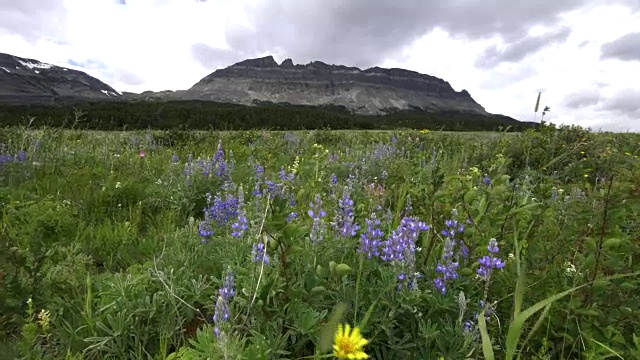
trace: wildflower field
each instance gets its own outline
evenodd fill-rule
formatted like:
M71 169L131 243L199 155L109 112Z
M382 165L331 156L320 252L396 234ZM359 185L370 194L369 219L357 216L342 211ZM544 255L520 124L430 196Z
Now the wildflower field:
M327 358L422 359L639 359L640 347L640 134L593 133L577 127L546 126L522 133L453 133L418 131L376 132L317 131L297 132L94 132L73 130L5 128L0 135L0 301L0 359L318 359Z

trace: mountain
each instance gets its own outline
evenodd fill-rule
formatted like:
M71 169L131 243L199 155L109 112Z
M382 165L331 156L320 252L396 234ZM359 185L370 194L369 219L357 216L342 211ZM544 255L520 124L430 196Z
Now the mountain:
M0 103L9 104L49 104L68 101L75 101L83 99L116 99L121 98L121 94L105 83L83 72L40 62L41 61L0 53Z
M436 77L402 69L373 67L365 70L339 65L329 65L320 61L314 61L305 65L295 65L290 58L278 64L271 55L261 58L244 60L223 69L217 70L202 79L186 91L180 91L161 94L161 98L217 101L249 105L262 102L283 103L299 105L334 105L343 106L358 114L374 115L400 110L423 110L431 112L455 111L485 115L489 115L482 106L477 103L466 90L455 91L448 82ZM144 98L149 99L152 94L147 94Z
M215 71L208 75L186 90L133 93L120 93L105 83L83 72L40 62L36 60L0 53L0 104L45 105L49 104L103 100L122 101L127 100L158 101L195 100L248 105L272 104L321 106L346 109L358 115L379 115L406 111L436 113L463 113L475 118L493 117L464 90L455 91L448 82L436 77L403 69L374 67L363 70L341 65L330 65L320 61L314 61L304 65L294 64L290 58L278 64L272 56L245 60Z

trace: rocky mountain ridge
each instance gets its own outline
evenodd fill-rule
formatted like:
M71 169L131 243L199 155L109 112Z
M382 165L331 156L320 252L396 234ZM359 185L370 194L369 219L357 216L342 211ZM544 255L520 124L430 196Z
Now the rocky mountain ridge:
M0 103L19 104L48 104L68 101L125 100L159 101L168 100L198 100L249 105L264 103L321 106L342 106L357 114L370 115L380 115L401 110L418 110L430 112L450 111L490 116L481 105L476 102L466 90L456 91L444 79L404 69L374 67L366 69L341 65L330 65L320 61L314 61L304 65L296 64L289 58L278 64L272 56L244 60L227 67L216 70L185 90L148 91L138 94L126 92L122 94L103 82L80 71L52 65L35 60L0 53Z
M359 114L382 114L391 109L406 110L418 108L428 111L457 111L488 115L484 108L476 102L466 90L456 92L449 83L436 77L402 69L373 67L365 70L341 65L330 65L320 61L314 61L305 65L295 65L291 59L286 59L279 65L271 55L261 58L245 60L222 69L217 70L202 79L188 90L171 94L173 98L208 100L239 103L250 105L256 101L264 101L305 105L342 105Z
M57 102L72 101L80 99L120 99L122 95L110 86L95 78L81 71L66 68L44 63L34 59L24 58L8 54L0 53L0 103L9 104L52 104Z

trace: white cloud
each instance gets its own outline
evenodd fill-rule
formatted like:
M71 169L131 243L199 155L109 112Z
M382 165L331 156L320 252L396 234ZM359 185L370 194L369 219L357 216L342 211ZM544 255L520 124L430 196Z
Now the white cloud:
M565 43L552 45L516 63L504 63L491 69L478 70L472 65L488 45L501 42L500 39L470 42L453 38L441 31L434 31L414 43L403 55L401 61L388 60L384 66L406 67L412 70L431 74L449 81L456 90L467 89L475 100L486 108L489 112L505 114L524 121L534 121L533 113L538 90L543 91L540 109L547 105L552 110L544 118L554 123L575 124L595 129L628 130L640 132L640 118L633 118L634 112L626 114L612 109L607 103L619 99L618 91L640 90L640 83L630 74L640 74L640 62L626 62L615 60L600 61L600 46L623 35L640 29L640 13L633 14L626 7L602 6L583 11L576 11L564 15L563 20L573 31ZM600 91L600 102L580 108L572 108L564 101L568 95L586 91ZM544 32L539 28L531 31L538 35Z
M523 46L528 43L516 35L507 38L494 33L490 36L471 36L438 27L417 39L401 50L388 56L379 66L404 68L444 78L457 90L465 89L490 112L503 114L527 121L533 120L533 109L538 90L543 89L541 107L549 106L551 111L546 118L552 122L574 124L614 130L640 131L640 119L632 118L633 112L623 112L619 106L622 92L640 91L640 85L630 74L640 74L640 62L601 59L601 46L630 33L640 31L640 14L622 6L588 6L561 14L559 23L532 26L528 32L529 36L543 36L565 27L571 29L567 39L542 46L532 46L533 51L501 59L500 54L511 54L510 46ZM240 46L249 39L238 37L238 28L246 27L261 33L264 38L269 36L270 28L255 29L249 14L260 0L190 0L127 0L125 6L114 0L65 0L64 23L46 37L16 33L0 25L0 51L82 70L112 85L116 90L140 92L147 90L186 89L215 69L205 67L192 56L194 49L214 57L219 53L206 48L220 49L220 66L230 65L231 55L222 56L225 49L241 55L254 48L258 52L247 57L256 57L270 52L279 60L289 56L295 50L273 45L267 52L256 44L248 44L245 49L231 49L229 44ZM487 49L495 49L492 60L496 65L481 69L476 66L478 59L487 54ZM293 43L291 37L299 37L305 48L312 48L315 40L302 34L292 33L287 35L287 44ZM580 107L576 95L599 93L597 100L587 101ZM309 60L292 58L297 63ZM216 58L204 62L216 64ZM21 8L21 15L28 11ZM71 65L70 60L80 65Z

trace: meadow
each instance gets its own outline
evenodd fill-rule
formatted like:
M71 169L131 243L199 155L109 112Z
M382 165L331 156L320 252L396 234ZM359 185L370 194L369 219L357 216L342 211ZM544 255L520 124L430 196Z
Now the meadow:
M387 359L640 359L640 134L593 133L579 127L545 126L520 133L451 133L432 131L271 131L212 132L152 131L112 132L7 127L0 135L0 308L0 359L316 359L337 357Z

